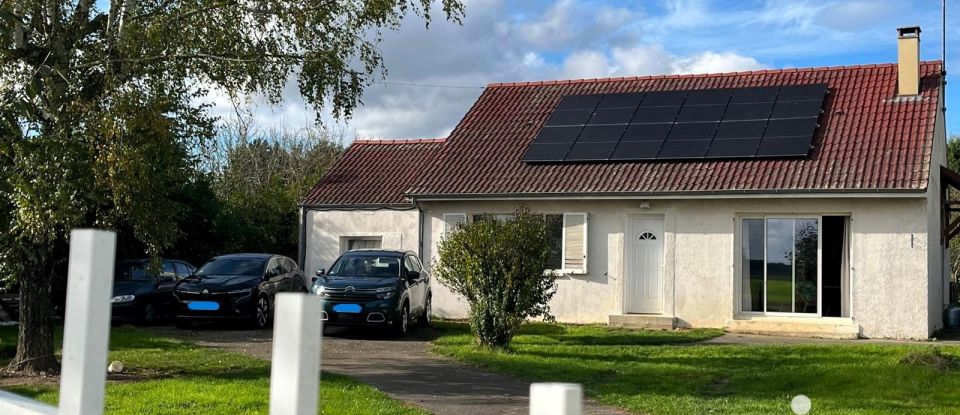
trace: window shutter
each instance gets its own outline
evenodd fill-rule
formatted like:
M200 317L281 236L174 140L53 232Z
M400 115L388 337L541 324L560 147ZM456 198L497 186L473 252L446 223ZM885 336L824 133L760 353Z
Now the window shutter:
M563 267L566 272L577 274L587 274L587 255L588 215L585 213L565 213L563 216L563 239L564 243L563 252Z
M457 213L455 214L444 214L443 217L444 226L443 231L443 237L447 236L451 232L457 229L466 222L466 214Z

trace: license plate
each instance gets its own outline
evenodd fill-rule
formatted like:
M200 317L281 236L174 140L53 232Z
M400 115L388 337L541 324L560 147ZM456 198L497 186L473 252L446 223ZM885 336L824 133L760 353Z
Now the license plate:
M359 313L362 311L362 307L357 304L338 304L333 306L333 312L344 313Z
M203 311L214 311L219 310L219 305L217 302L203 301L193 301L188 303L188 307L190 310Z

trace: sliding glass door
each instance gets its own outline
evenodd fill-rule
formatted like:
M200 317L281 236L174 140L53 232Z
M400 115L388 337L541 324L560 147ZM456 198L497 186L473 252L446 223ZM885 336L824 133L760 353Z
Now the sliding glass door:
M746 218L742 220L741 247L741 310L747 312L806 314L819 314L819 304L820 218L769 218Z

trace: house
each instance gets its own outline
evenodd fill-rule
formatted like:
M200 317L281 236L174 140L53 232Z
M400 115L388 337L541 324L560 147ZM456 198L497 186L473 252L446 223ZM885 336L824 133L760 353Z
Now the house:
M943 326L943 311L949 300L946 240L960 229L943 210L944 187L958 184L955 175L945 169L946 141L942 62L919 60L919 28L900 28L898 63L726 73L490 84L445 141L357 142L304 200L304 260L308 269L327 267L339 253L349 248L375 246L418 250L428 264L435 259L437 242L458 225L484 214L507 216L522 204L546 216L555 236L558 290L550 306L558 321L634 327L720 327L731 331L842 338L927 338ZM465 318L469 307L442 285L433 284L434 314L450 318Z

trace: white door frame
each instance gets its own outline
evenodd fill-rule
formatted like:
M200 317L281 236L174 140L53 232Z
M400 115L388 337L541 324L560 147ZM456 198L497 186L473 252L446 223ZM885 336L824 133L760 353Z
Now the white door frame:
M625 264L623 290L622 288L623 310L624 314L651 314L660 315L664 314L665 304L666 253L667 249L665 235L666 231L664 215L650 215L628 214L626 218L624 241L623 245ZM639 276L632 275L636 259L634 251L634 240L638 235L638 230L633 228L635 220L652 220L660 222L660 233L657 237L661 243L660 282L660 303L659 308L639 311L635 311L631 304L630 285L639 279Z

